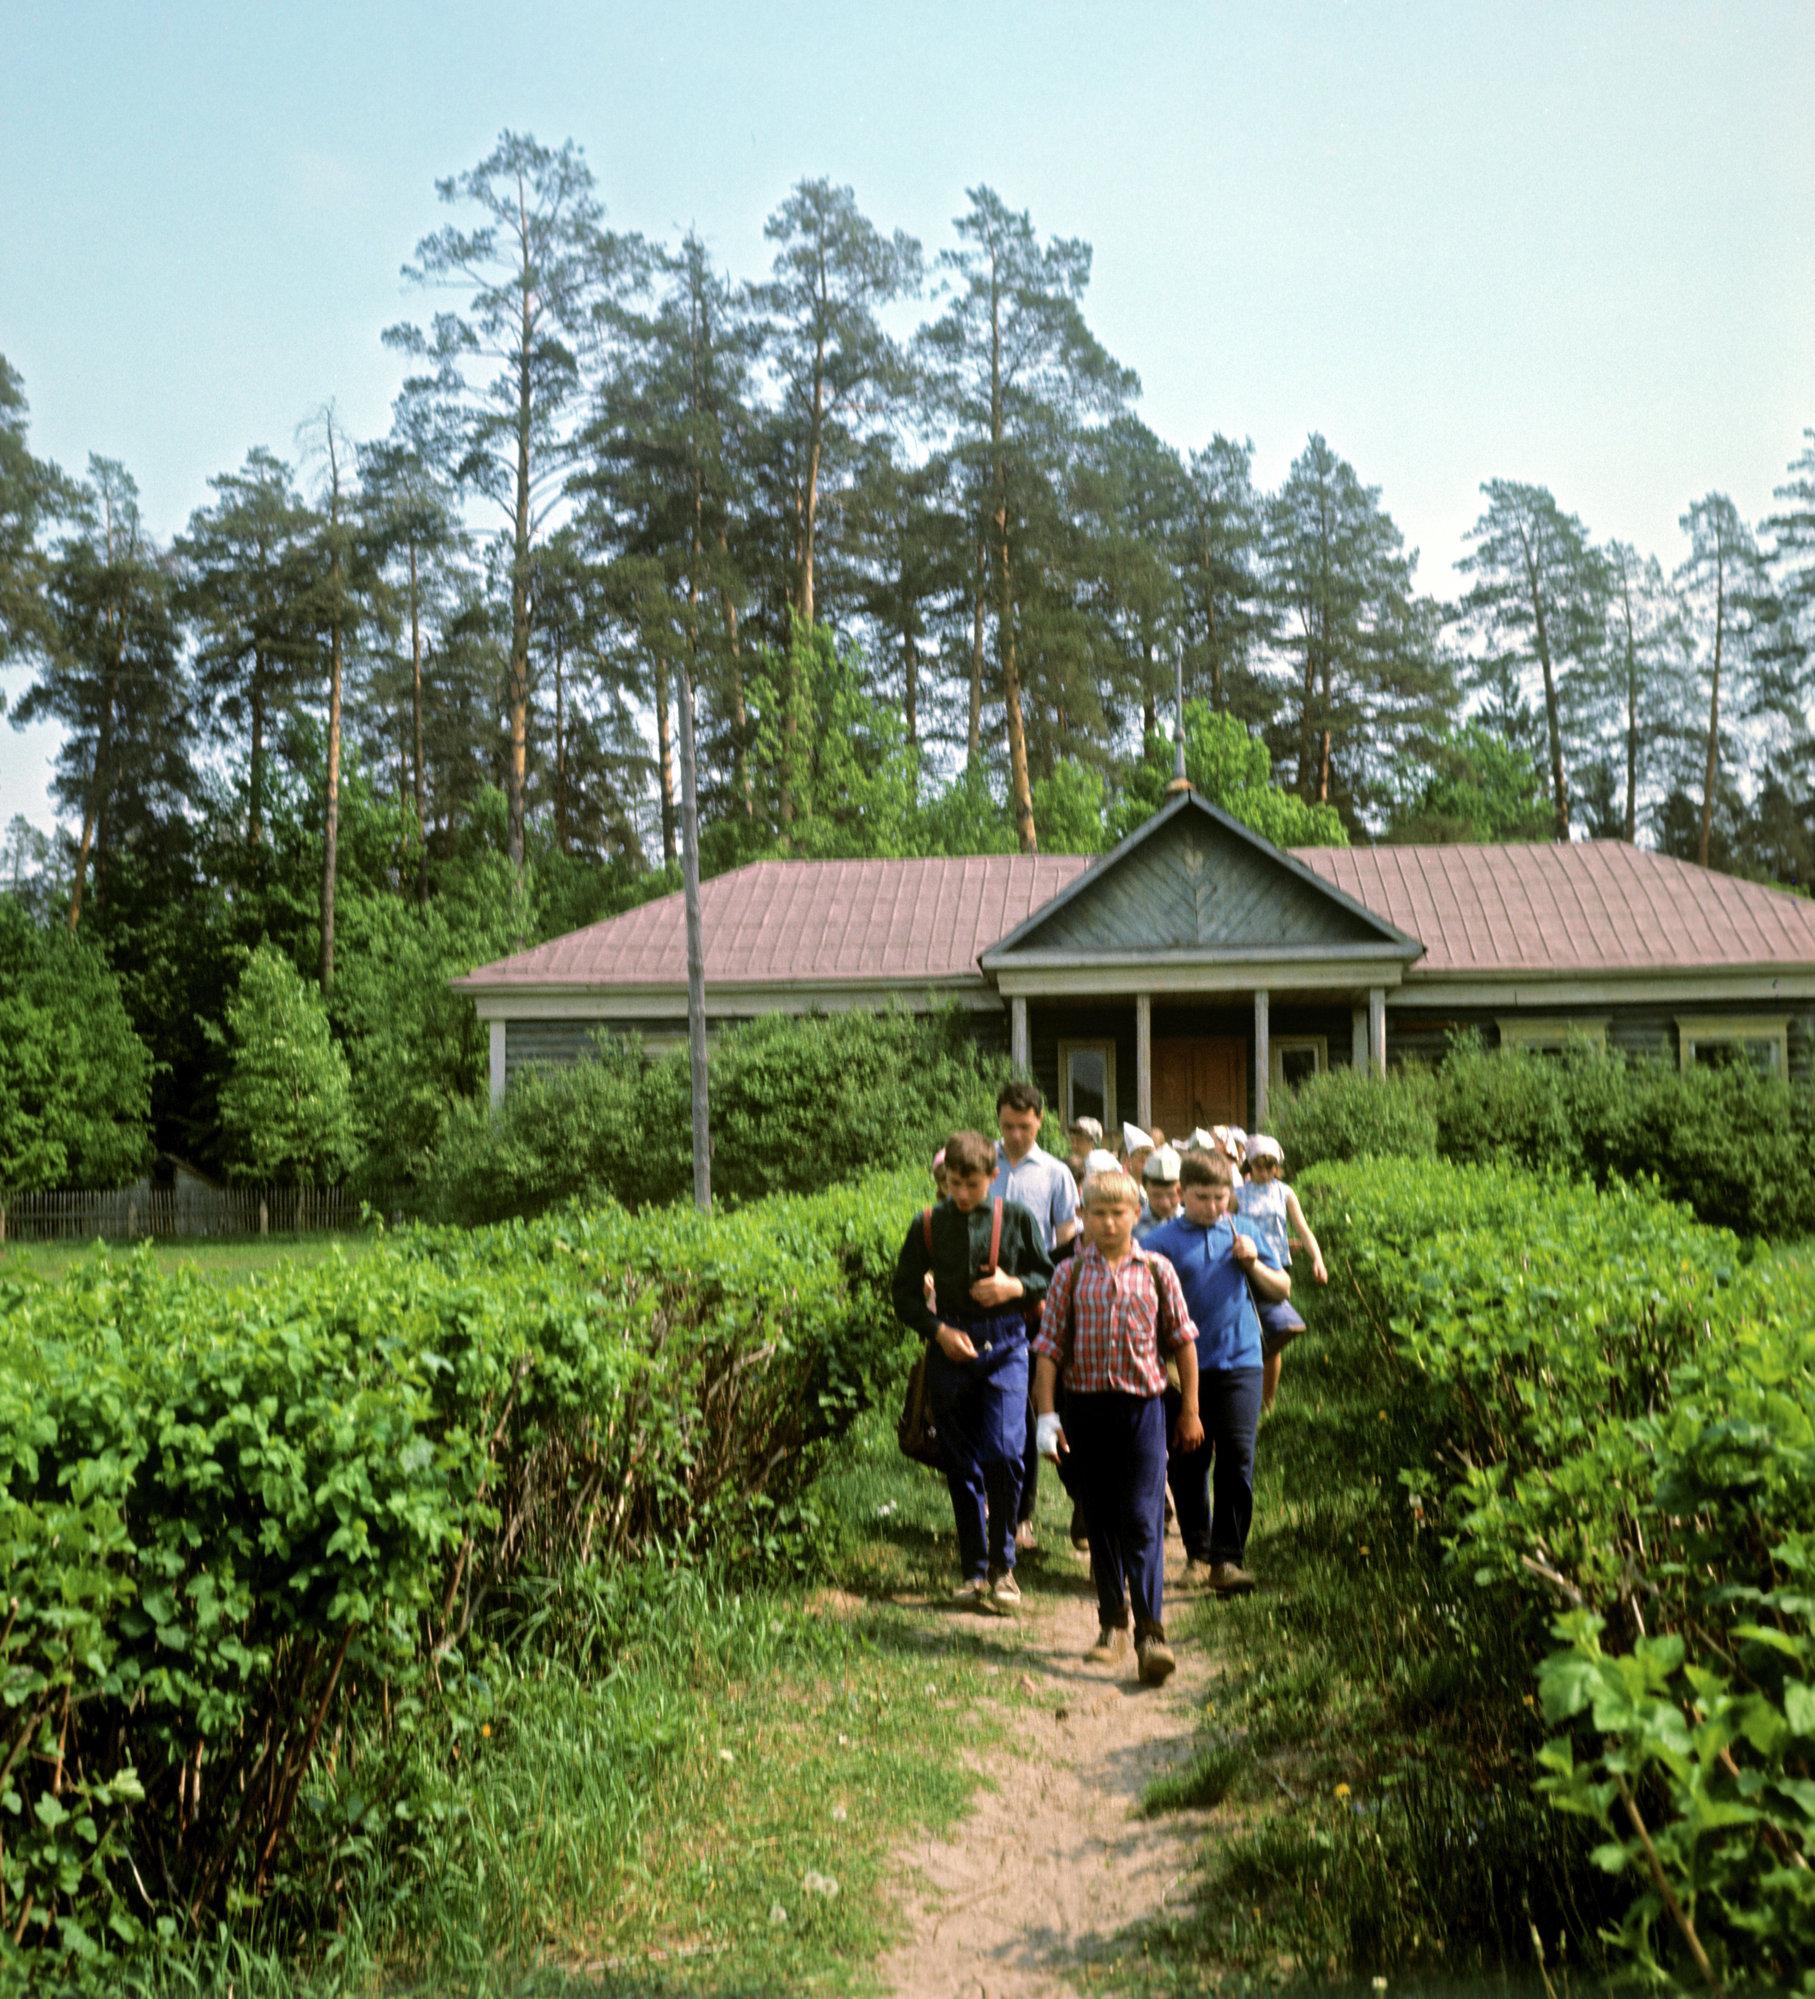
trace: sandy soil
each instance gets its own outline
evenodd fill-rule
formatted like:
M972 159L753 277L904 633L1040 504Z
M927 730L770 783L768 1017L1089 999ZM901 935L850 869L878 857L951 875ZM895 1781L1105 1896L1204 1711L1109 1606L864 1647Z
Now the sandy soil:
M1190 1899L1194 1852L1210 1815L1184 1812L1145 1819L1133 1815L1147 1783L1191 1757L1194 1724L1214 1669L1201 1644L1177 1643L1179 1619L1168 1614L1179 1669L1164 1688L1146 1689L1134 1677L1132 1652L1116 1667L1087 1666L1081 1655L1096 1636L1094 1601L1053 1573L1069 1555L1046 1555L1047 1586L1024 1570L1025 1604L1015 1626L984 1619L1012 1659L1032 1705L1014 1712L1014 1741L983 1766L991 1784L948 1838L905 1848L897 1859L910 1890L911 1935L880 1966L885 1988L899 1999L1069 1999L1085 1966L1118 1953L1117 1934L1132 1923ZM1182 1551L1167 1541L1167 1603L1174 1609Z

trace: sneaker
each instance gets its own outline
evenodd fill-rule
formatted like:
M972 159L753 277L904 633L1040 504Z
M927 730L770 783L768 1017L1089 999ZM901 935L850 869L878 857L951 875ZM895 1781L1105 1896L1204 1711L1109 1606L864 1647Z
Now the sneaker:
M1210 1585L1213 1575L1213 1567L1209 1562L1200 1558L1193 1557L1187 1560L1181 1575L1180 1584L1182 1588L1200 1588Z
M952 1600L956 1606L968 1608L985 1608L990 1586L985 1576L968 1577L953 1591Z
M1006 1572L996 1578L990 1586L988 1608L998 1615L1013 1616L1018 1612L1022 1602L1022 1595L1013 1572Z
M1015 1544L1018 1551L1023 1552L1033 1550L1038 1546L1036 1531L1032 1520L1019 1522L1017 1527Z
M1126 1627L1100 1627L1096 1642L1084 1656L1088 1664L1112 1664L1125 1655L1130 1640Z
M1209 1582L1210 1588L1219 1595L1227 1596L1250 1593L1256 1587L1256 1578L1233 1561L1217 1562L1210 1571Z
M1136 1644L1138 1677L1143 1684L1157 1686L1164 1683L1176 1668L1176 1658L1161 1632L1152 1632L1141 1637Z

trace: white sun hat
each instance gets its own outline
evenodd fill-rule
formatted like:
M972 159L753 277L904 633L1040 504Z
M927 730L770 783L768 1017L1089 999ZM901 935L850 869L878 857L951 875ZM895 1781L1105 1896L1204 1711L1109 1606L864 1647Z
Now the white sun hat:
M1143 1149L1151 1150L1154 1142L1150 1134L1130 1122L1124 1121L1122 1128L1122 1137L1124 1154Z

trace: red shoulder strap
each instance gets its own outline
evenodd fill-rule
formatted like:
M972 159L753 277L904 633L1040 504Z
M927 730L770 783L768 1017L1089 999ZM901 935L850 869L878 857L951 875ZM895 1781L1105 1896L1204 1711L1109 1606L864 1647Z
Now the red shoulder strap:
M933 1248L932 1237L932 1207L922 1209L921 1218L923 1239L927 1254L931 1257Z
M998 1261L1003 1223L1004 1201L1000 1196L993 1200L992 1228L988 1260L988 1268L993 1271L999 1267Z

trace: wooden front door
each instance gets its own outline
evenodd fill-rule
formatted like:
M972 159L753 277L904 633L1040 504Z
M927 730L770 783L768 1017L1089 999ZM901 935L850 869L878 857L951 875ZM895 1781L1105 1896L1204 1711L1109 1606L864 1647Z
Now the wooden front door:
M1245 1038L1238 1036L1155 1038L1152 1047L1152 1107L1154 1120L1164 1129L1170 1141L1177 1143L1197 1127L1247 1123L1249 1050Z

